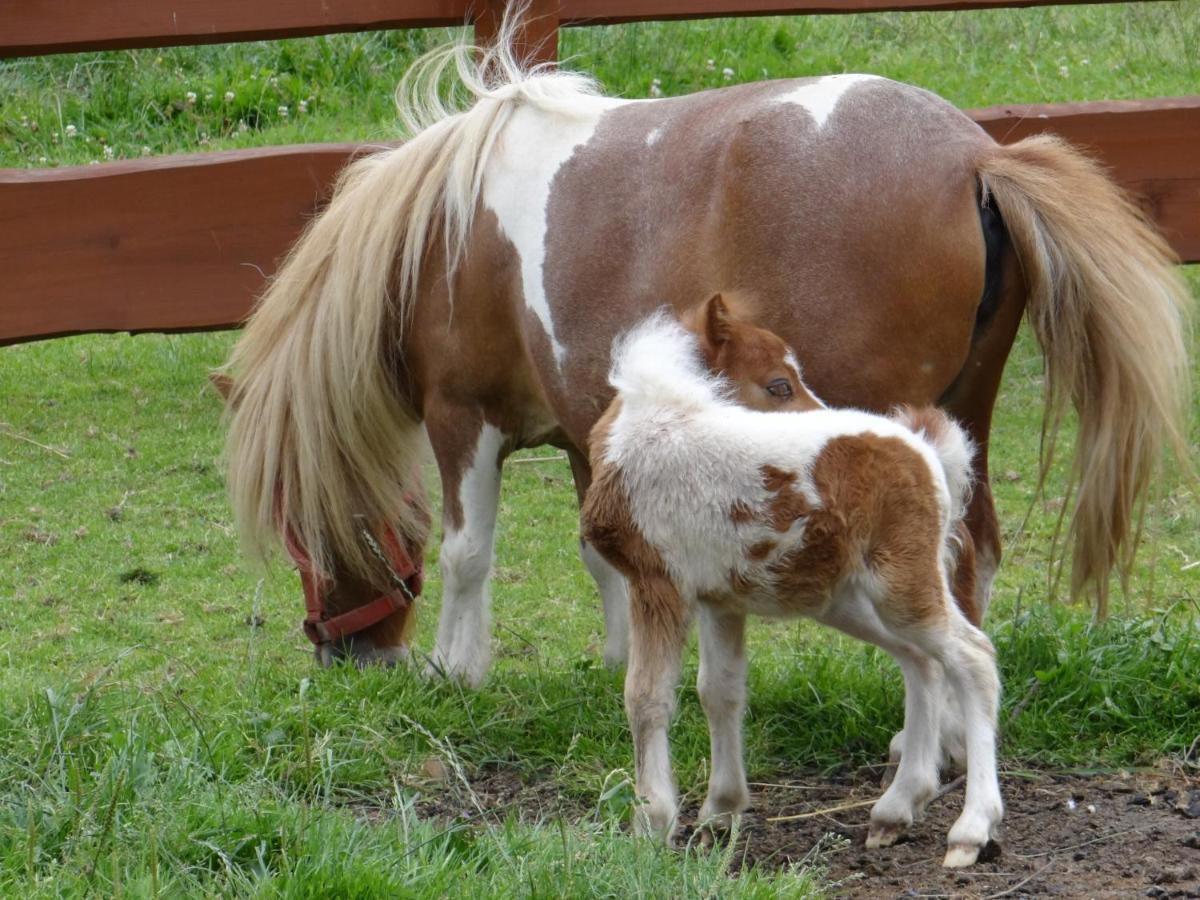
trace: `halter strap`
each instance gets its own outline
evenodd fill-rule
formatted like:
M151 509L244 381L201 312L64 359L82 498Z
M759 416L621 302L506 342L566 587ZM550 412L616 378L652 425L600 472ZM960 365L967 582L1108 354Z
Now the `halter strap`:
M333 585L333 579L314 568L310 557L289 527L285 532L285 545L300 574L305 599L306 615L302 626L305 634L315 646L333 642L371 627L396 612L409 609L423 588L423 569L407 552L394 529L389 525L383 533L382 550L385 562L396 581L395 589L381 594L369 603L335 616L329 616L326 600Z

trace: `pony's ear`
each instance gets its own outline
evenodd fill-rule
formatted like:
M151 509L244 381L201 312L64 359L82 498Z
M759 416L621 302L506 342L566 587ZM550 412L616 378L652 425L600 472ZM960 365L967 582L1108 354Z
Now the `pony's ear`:
M220 372L209 372L209 378L210 382L227 402L233 390L234 383L232 378L227 374Z
M705 328L705 336L712 349L718 349L730 339L732 331L731 322L732 317L721 294L717 292L707 302L704 314Z

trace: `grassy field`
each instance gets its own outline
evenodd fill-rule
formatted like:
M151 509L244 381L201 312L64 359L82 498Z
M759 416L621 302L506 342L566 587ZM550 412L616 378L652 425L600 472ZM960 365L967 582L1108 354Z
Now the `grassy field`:
M626 836L631 756L617 676L602 668L600 604L576 554L577 517L567 464L546 451L507 469L494 580L497 668L478 694L397 671L314 670L298 624L303 608L293 572L253 572L239 559L219 469L219 404L204 375L224 359L234 335L80 337L0 349L0 790L0 895L519 896L809 896L820 891L820 866L745 871L729 879L730 853L666 852ZM1006 683L1001 762L1010 767L1196 766L1200 718L1200 636L1196 625L1200 508L1192 489L1164 479L1149 512L1138 571L1112 622L1092 628L1085 610L1048 603L1048 549L1063 496L1060 479L1034 498L1042 366L1026 334L1009 364L991 453L1007 551L989 624ZM563 51L617 94L645 96L657 77L664 94L768 76L865 69L920 83L963 105L1195 93L1200 82L1200 2L992 12L769 19L568 31ZM68 164L162 152L309 140L376 139L392 134L390 90L406 61L445 34L387 33L211 48L97 54L0 63L0 166ZM746 761L753 780L802 769L827 772L881 760L902 713L896 668L876 651L803 625L756 625L753 629ZM681 788L694 798L704 789L707 734L694 690L684 689L673 737ZM499 778L528 786L522 816L488 802L488 785ZM433 567L415 644L430 648L441 588ZM450 821L429 813L441 802L468 812Z

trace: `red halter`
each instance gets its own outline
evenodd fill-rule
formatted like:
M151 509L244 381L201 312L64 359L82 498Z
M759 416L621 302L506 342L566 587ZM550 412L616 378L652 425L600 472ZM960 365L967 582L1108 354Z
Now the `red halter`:
M285 531L285 544L299 571L305 596L306 617L303 623L304 633L315 646L333 642L371 627L396 612L410 608L423 588L423 567L414 561L392 527L388 526L384 532L382 548L374 546L374 541L368 537L373 549L379 551L395 580L395 589L384 593L365 605L335 616L329 616L326 600L334 582L329 576L314 569L311 559L290 528Z

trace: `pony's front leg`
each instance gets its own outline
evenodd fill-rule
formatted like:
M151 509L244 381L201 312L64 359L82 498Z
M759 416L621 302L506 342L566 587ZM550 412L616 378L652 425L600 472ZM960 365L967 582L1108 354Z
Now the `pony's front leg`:
M745 709L747 664L744 649L745 616L701 607L699 613L699 670L697 684L698 694L709 724L711 753L711 771L707 796L700 811L700 820L721 829L729 829L733 816L742 812L749 806L749 793L744 771L742 745L742 723Z
M611 668L619 668L627 663L629 648L629 591L627 579L581 536L580 545L581 558L595 582L602 599L605 622L606 637L603 655L605 664ZM586 456L574 448L569 448L567 452L579 501L581 508L591 481L591 470Z
M479 687L486 675L491 661L489 576L492 562L502 460L507 446L506 436L495 427L483 422L473 442L462 452L465 435L454 429L455 422L443 420L444 428L429 420L427 426L441 473L443 488L443 537L439 560L443 583L442 604L436 640L430 667L434 673L457 678L472 687Z
M676 705L676 688L680 672L680 663L687 626L686 614L677 591L666 577L657 576L633 581L631 588L630 658L625 681L625 704L633 738L638 805L633 819L636 833L657 836L670 845L676 832L678 812L676 788L670 758L668 730Z
M606 637L603 658L606 665L615 669L627 664L629 652L629 594L628 583L624 576L611 565L589 544L581 538L581 557L596 583L603 603Z

